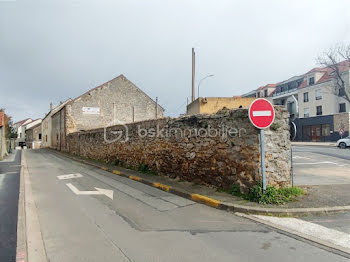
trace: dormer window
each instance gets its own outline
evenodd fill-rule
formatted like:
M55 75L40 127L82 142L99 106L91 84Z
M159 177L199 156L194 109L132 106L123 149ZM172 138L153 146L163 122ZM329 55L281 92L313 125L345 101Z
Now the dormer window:
M268 90L266 88L264 91L264 97L268 97Z
M315 82L315 78L314 77L310 77L309 80L309 85L313 85Z

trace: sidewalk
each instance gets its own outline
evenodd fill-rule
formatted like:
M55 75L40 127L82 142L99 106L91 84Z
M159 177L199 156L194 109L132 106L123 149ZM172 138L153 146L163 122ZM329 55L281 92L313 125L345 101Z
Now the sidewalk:
M294 146L321 146L334 147L336 146L336 142L292 142L290 143Z
M288 203L282 206L270 205L262 205L242 199L223 192L219 192L214 188L163 176L151 175L138 172L134 170L127 169L109 164L102 163L98 161L88 160L75 156L70 155L66 153L50 150L54 153L82 163L90 165L108 172L134 180L160 189L203 204L220 209L237 212L252 214L265 214L279 216L293 216L312 215L350 211L350 184L340 185L303 186L306 190L307 194L299 198L298 201Z

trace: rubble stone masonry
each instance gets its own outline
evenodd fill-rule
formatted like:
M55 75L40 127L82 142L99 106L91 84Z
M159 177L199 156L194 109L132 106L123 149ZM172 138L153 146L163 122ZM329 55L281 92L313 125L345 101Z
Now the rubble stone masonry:
M65 150L72 154L79 155L83 157L119 164L137 169L142 167L173 178L177 177L187 181L228 189L235 184L240 186L242 192L246 192L251 187L261 180L259 132L249 121L247 109L223 109L216 114L187 116L173 119L165 118L133 123L125 126L120 125L102 129L98 129L81 132L71 133L67 137ZM283 107L275 106L276 116L273 125L265 131L266 168L267 180L269 185L286 186L290 185L291 155L291 146L289 135L288 113ZM125 131L126 127L128 129L127 136ZM127 141L122 141L127 137Z

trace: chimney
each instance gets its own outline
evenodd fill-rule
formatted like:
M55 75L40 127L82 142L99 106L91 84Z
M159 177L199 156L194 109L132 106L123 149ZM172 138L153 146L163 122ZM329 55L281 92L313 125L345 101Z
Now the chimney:
M195 99L195 52L193 47L192 50L192 103Z
M52 101L50 104L50 111L52 111L53 107Z

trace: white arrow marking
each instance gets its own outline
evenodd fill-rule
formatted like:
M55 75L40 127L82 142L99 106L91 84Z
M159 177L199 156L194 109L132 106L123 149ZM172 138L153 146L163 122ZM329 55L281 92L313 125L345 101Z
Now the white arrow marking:
M58 179L61 180L76 178L82 177L84 176L78 173L76 174L70 174L57 176Z
M253 111L253 115L254 117L263 116L270 116L272 115L271 111Z
M94 187L98 191L80 191L73 185L70 183L65 184L77 195L105 195L111 199L113 200L113 190L103 189Z

